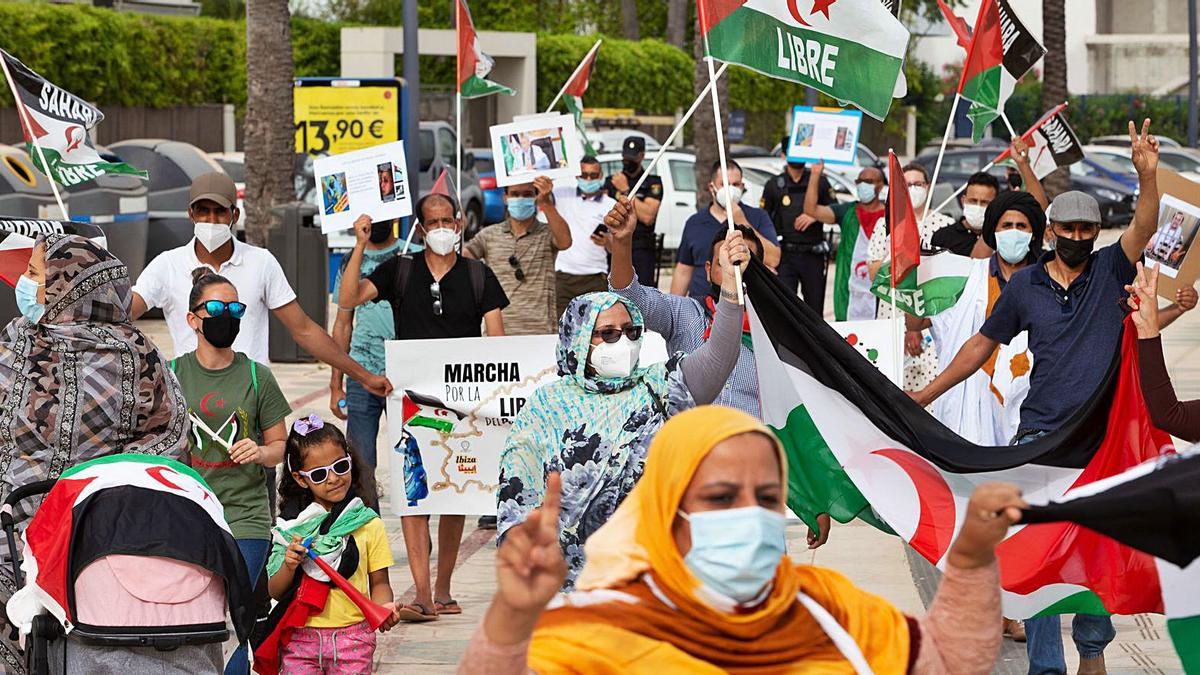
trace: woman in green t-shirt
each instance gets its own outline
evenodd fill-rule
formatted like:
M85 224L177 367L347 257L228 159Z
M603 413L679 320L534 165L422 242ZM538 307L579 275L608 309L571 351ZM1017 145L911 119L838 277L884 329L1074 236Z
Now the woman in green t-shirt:
M258 580L270 547L270 510L265 467L274 467L282 461L286 439L285 417L292 411L269 369L231 348L246 308L230 281L205 267L193 271L193 287L189 296L187 323L198 335L197 349L172 361L172 368L180 381L192 426L190 445L192 464L212 488L224 508L225 517L244 558L252 584ZM240 646L227 664L225 673L243 675L250 672L245 650Z

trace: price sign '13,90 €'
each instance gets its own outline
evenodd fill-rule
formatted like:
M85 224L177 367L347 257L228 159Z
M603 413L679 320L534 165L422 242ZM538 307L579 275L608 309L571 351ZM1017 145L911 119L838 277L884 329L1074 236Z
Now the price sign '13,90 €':
M295 139L297 153L334 155L370 147L399 139L399 88L375 86L352 87L336 86L299 86L294 89Z

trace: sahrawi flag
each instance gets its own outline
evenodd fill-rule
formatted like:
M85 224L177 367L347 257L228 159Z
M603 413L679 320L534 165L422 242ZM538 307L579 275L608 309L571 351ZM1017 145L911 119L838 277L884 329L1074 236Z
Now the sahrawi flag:
M806 85L828 94L843 103L851 103L881 121L889 110L893 96L903 96L905 89L902 67L910 33L880 0L816 0L812 3L780 0L698 0L699 20L707 55L719 60L741 65L769 76Z
M29 623L34 615L48 610L69 632L76 621L73 590L78 561L91 561L109 555L134 555L169 558L200 566L223 580L230 613L239 639L247 640L256 616L250 580L236 542L224 518L222 506L207 483L192 468L167 458L137 454L117 454L84 462L63 472L36 512L25 532L21 567L27 582L7 603L8 614L19 626Z
M563 93L563 99L564 103L573 116L587 154L592 155L597 154L588 137L582 120L583 108L583 102L582 98L588 87L591 73L602 40L598 40L586 55L565 87Z
M1067 104L1064 102L1039 119L1022 137L1029 146L1029 160L1031 167L1037 178L1042 179L1057 168L1069 166L1084 159L1083 146L1062 113ZM1009 150L1005 149L992 163L998 163L1009 158Z
M28 263L38 235L58 234L79 235L91 239L106 248L107 242L103 231L96 225L81 222L50 220L24 219L0 216L0 279L10 286L15 287L17 280L28 270Z
M1003 112L1005 103L1013 91L1016 82L1044 56L1046 50L1023 25L1012 10L1007 0L983 0L980 8L958 88L958 94L974 103L967 114L974 121L973 137L977 143L982 137L984 129Z
M402 401L403 427L424 427L433 429L443 434L448 434L452 432L456 422L464 418L463 414L452 409L436 397L406 390Z
M515 94L514 90L486 79L494 65L494 60L481 50L476 32L465 0L456 0L457 62L457 81L458 91L463 98L474 98L498 93Z
M827 513L842 523L858 517L899 535L932 564L941 564L963 520L966 504L976 485L988 481L1006 481L1018 485L1031 505L1066 499L1069 491L1116 475L1145 461L1173 452L1169 436L1153 427L1139 390L1136 333L1127 326L1119 354L1113 354L1101 387L1059 431L1024 445L999 448L974 446L950 431L891 383L835 331L760 265L753 265L746 275L763 418L775 431L788 451L788 506L813 528L816 514ZM1061 613L1126 614L1168 612L1177 648L1191 669L1200 668L1200 661L1187 655L1187 644L1200 644L1200 564L1184 569L1072 522L1013 527L998 549L1005 617L1022 618Z
M915 273L910 273L895 287L894 304L906 313L922 318L931 317L953 306L962 295L973 266L972 259L947 252L940 252L921 256ZM871 294L892 305L893 291L891 284L891 263L887 262L879 270L871 285Z
M106 174L127 174L145 179L149 174L122 162L108 162L100 156L92 143L89 132L104 119L103 113L97 108L48 81L8 53L0 49L0 55L4 61L20 99L19 103L24 113L22 124L28 154L38 169L63 186L73 186ZM50 167L43 166L41 154L45 154L45 161ZM41 150L40 155L34 144L35 139Z

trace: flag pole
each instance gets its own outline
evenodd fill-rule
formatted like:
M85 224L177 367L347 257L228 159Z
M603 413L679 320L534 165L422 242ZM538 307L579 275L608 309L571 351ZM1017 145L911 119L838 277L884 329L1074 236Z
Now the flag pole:
M57 183L48 164L41 146L33 130L32 125L28 119L28 113L20 97L18 89L11 75L6 59L0 56L0 63L12 94L22 124L32 143L41 162L43 171L49 180L51 188L64 220L69 220L69 214L60 194Z
M723 186L729 186L727 163L719 103L719 97L716 85L716 76L712 56L705 56L710 82L709 94L712 102L715 128L722 181ZM745 303L740 266L734 264L734 275L738 302L739 306ZM729 232L735 229L732 211L732 205L729 201L728 190L724 190L725 202L722 206L725 210Z
M681 132L686 124L707 96L710 89L714 87L714 82L710 81L703 91L698 95L651 160L639 179L630 190L629 194L636 194L650 173ZM727 64L723 63L716 72L716 78L720 78L727 68Z
M578 74L594 52L601 46L602 39L598 39L575 68L575 69L567 79L545 111L547 113L552 112L558 102L564 94L566 89Z
M1000 116L1010 134L1010 142L1021 136L1015 131L1015 130L1005 112L1000 110Z
M893 351L896 364L895 377L896 386L902 389L904 385L903 376L905 355L903 314L897 303L897 293L895 275L889 272L890 299L892 310L892 329L894 342ZM895 245L895 225L889 234L890 248ZM894 272L896 261L895 256L890 256L891 271ZM889 147L889 167L892 166L891 161L894 154L893 150ZM892 212L889 205L889 217ZM953 111L951 117L953 120Z
M461 186L462 161L463 157L462 152L461 124L462 112L462 98L460 92L456 92L456 148L457 155L456 168L455 194L458 207L462 212L461 193Z
M960 98L960 94L956 92L955 96L941 143L933 174L923 207L923 211L919 226L923 226L930 213L929 209L937 182L949 137L952 131L955 116Z

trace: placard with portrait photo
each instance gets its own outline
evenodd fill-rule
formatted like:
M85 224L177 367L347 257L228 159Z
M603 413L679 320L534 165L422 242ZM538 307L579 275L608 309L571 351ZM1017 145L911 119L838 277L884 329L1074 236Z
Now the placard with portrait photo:
M1159 268L1159 296L1174 301L1177 289L1192 286L1200 274L1200 245L1196 244L1200 236L1200 185L1183 177L1172 171L1160 168L1158 172L1158 183L1160 199L1156 231L1143 252L1146 268Z
M521 118L511 123L493 126L489 129L497 183L499 187L530 182L537 176L545 176L553 180L578 176L578 165L582 157L582 148L573 117L569 115L538 115Z

